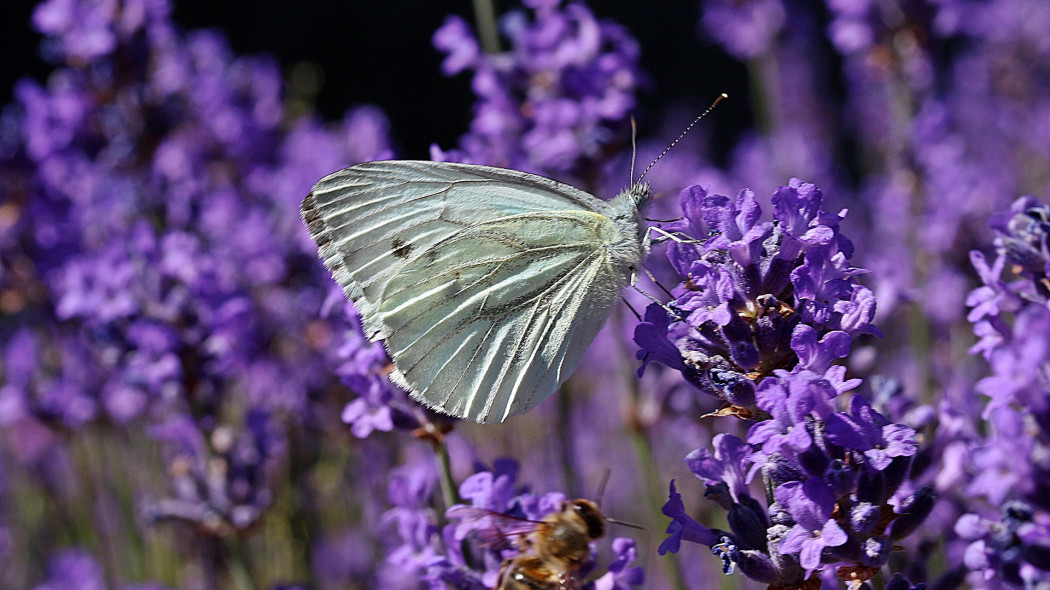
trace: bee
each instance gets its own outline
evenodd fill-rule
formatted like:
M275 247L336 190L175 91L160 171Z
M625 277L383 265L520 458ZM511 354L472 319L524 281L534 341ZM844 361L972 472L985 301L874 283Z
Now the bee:
M604 535L606 520L596 503L582 498L563 503L561 511L549 514L540 521L533 521L536 525L532 531L521 537L519 545L520 555L504 562L501 568L497 590L577 590L582 584L578 576L582 563L591 556L590 543Z

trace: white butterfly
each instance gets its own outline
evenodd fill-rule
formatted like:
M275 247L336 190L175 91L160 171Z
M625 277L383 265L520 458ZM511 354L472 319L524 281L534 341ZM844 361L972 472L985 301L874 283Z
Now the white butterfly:
M391 379L433 410L482 422L497 422L536 406L569 377L610 313L622 287L634 281L634 272L650 248L639 210L651 196L648 184L635 184L608 203L568 185L533 174L487 166L423 161L379 161L355 165L322 178L302 203L302 215L327 267L363 316L367 336L373 340L383 339L396 368Z

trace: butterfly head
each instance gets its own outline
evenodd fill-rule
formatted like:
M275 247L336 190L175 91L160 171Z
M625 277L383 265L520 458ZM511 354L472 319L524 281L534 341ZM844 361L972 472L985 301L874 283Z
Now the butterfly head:
M649 245L646 235L646 225L640 211L651 197L651 189L647 183L637 183L623 191L610 203L612 210L612 218L617 228L620 238L614 244L612 250L613 257L625 272L625 279L628 283L633 284L637 268L648 253Z
M635 209L639 211L645 207L651 197L651 186L646 182L639 182L626 189L622 194L626 194L634 204Z

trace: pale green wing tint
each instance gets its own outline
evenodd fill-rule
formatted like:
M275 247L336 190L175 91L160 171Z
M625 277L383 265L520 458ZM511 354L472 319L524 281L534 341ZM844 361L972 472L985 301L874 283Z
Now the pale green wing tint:
M398 275L385 284L378 307L378 320L390 330L386 345L398 368L398 378L420 399L437 410L483 422L527 410L546 397L571 374L619 295L619 275L604 246L614 228L609 218L582 210L513 215L463 229L410 259Z

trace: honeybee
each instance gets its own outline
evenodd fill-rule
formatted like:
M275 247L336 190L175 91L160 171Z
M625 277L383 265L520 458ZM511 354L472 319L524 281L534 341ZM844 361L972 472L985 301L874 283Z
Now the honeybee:
M590 556L590 542L604 536L606 520L596 503L583 499L564 502L561 511L549 514L540 521L535 521L535 529L523 536L519 545L520 555L504 562L501 568L497 590L577 590L582 584L578 576L581 564Z

